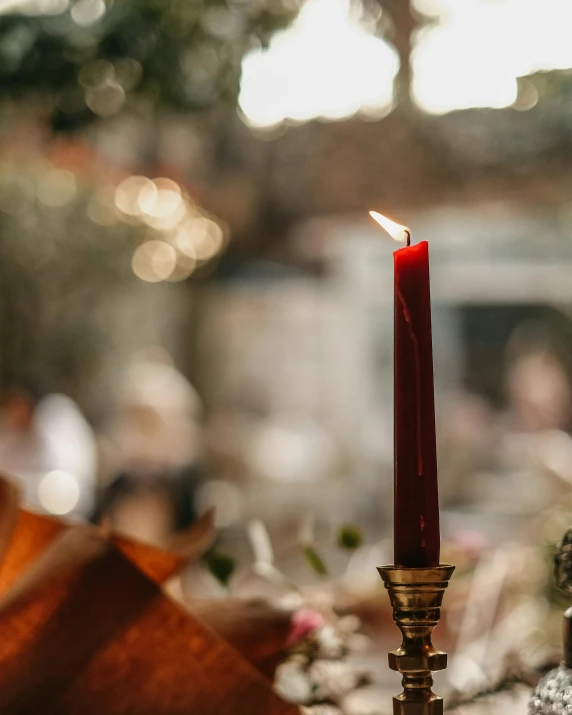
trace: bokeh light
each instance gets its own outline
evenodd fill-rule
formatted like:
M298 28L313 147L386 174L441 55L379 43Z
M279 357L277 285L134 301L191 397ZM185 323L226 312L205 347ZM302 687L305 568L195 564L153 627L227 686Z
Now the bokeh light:
M389 44L367 31L350 13L350 0L307 0L291 29L275 35L268 49L256 49L247 54L243 61L243 70L239 102L248 122L256 126L273 126L287 118L302 121L317 117L337 119L353 115L360 111L381 114L390 110L392 102L394 77L398 68L397 54Z
M77 480L73 475L66 471L62 470L53 470L44 476L40 482L38 488L38 497L41 504L47 511L55 515L62 515L67 514L73 510L79 502L80 496L80 488Z
M221 250L224 240L224 233L222 228L213 220L204 216L189 219L183 224L177 233L176 238L176 245L183 254L195 257L200 260L207 260L211 258Z
M217 220L203 213L185 193L177 182L166 177L160 177L152 180L143 176L133 175L120 182L111 197L109 188L100 191L88 208L90 218L100 225L111 225L114 220L139 223L151 229L156 238L147 241L136 249L132 261L133 270L138 277L148 282L158 282L164 280L175 282L188 278L194 271L198 263L210 260L223 250L226 238L226 231Z
M174 248L165 241L153 239L145 242L137 247L133 255L132 262L132 267L135 274L141 279L148 282L157 282L168 279L175 269L177 262L177 257Z
M173 271L167 280L170 282L178 282L186 279L193 273L197 265L197 260L196 256L190 252L186 254L176 250L176 265Z
M198 513L204 513L211 509L215 509L215 521L217 528L227 528L238 522L243 515L243 509L241 493L237 486L221 480L210 480L199 488L196 499Z
M130 176L121 182L117 187L115 193L115 200L117 208L124 214L128 216L137 216L141 214L140 198L142 194L144 197L147 192L153 192L157 189L151 180L143 176Z
M160 178L154 180L150 185L146 185L140 192L139 201L141 211L149 217L156 219L163 219L174 214L181 208L183 201L181 194L181 190L177 183L169 179Z
M416 0L415 7L420 13L421 25L414 38L412 93L417 104L427 112L437 114L474 107L529 109L535 104L533 93L521 89L518 78L541 70L572 68L572 45L568 39L572 23L572 4L566 0L549 0L540 8L536 0L469 0ZM382 114L391 110L394 80L398 67L398 59L394 49L363 27L352 13L349 0L307 0L298 18L289 30L276 34L268 49L254 49L244 57L239 103L246 119L252 126L271 127L287 119L305 121L319 117L333 119L351 116L359 112ZM423 27L423 17L434 20Z
M0 5L0 13L17 12L22 14L31 16L46 15L57 15L61 14L67 10L71 0L1 0Z
M102 86L114 80L115 71L113 65L110 61L102 59L97 59L83 64L78 73L78 82L84 87L92 89Z
M413 92L419 105L428 112L442 113L457 109L476 107L502 108L515 104L515 108L529 108L530 98L519 106L517 78L539 70L572 68L572 47L569 36L572 23L572 5L566 0L547 0L541 7L533 0L514 0L458 2L454 0L416 0L421 9L437 17L439 23L419 33L413 60L414 76Z
M71 17L78 25L85 26L91 25L101 19L105 13L106 7L104 0L78 0L71 9Z
M133 58L125 57L126 58L121 58L115 62L114 69L116 81L122 86L125 91L129 91L135 89L141 80L143 73L143 69L141 63Z
M517 96L513 104L513 108L519 111L527 111L536 106L539 100L539 92L535 85L529 80L525 78L519 78L517 85Z
M111 82L101 86L91 89L86 92L86 105L97 115L103 117L108 117L112 116L120 111L125 101L125 91L117 82Z
M169 282L174 283L183 281L190 277L194 271L197 264L195 260L181 254L177 254L176 265L172 272L166 280Z

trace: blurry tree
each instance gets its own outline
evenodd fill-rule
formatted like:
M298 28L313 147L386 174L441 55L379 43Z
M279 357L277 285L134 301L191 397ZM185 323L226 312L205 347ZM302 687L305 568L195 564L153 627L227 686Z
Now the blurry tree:
M80 399L89 391L90 382L101 363L101 358L116 332L113 328L118 293L139 288L139 282L130 270L130 258L135 240L139 238L137 228L122 223L112 227L99 225L87 217L94 190L88 186L80 186L71 173L43 165L34 168L4 167L0 173L0 363L0 386L5 387L12 384L28 386L39 392L61 390Z
M207 108L222 100L235 101L238 90L241 58L250 46L266 43L272 33L289 22L297 11L297 0L115 0L26 0L15 1L11 12L0 15L0 97L38 101L48 112L56 129L72 129L99 117L110 117L127 106L139 111L152 104L187 111Z
M83 405L94 397L95 409L102 408L100 397L93 394L95 379L102 377L102 369L113 370L136 349L154 339L172 339L173 317L163 330L150 303L161 305L159 315L175 294L167 287L162 291L151 284L159 282L178 283L193 273L207 272L225 246L225 228L201 210L174 181L159 178L155 181L136 176L119 177L73 173L44 160L32 162L0 163L0 390L10 384L28 384L40 392L58 389L76 397Z
M420 23L420 16L414 12L410 0L377 0L388 17L387 22L382 14L381 31L385 39L393 44L399 56L399 69L394 84L394 101L397 106L410 109L412 105L411 94L411 85L412 79L411 60L413 33Z
M150 118L155 110L189 113L224 104L234 107L238 93L241 57L250 47L267 43L272 33L289 22L297 12L298 0L35 0L10 0L0 3L0 105L13 104L13 111L2 113L7 137L28 116L23 107L31 107L32 121L39 116L57 131L73 131L126 110ZM0 384L31 383L41 390L62 390L84 402L106 354L118 349L114 341L130 342L118 325L117 305L127 294L137 304L137 292L146 289L130 268L134 246L148 235L135 225L97 221L90 213L98 185L50 165L40 164L26 167L4 164L0 169ZM14 142L4 139L5 148Z

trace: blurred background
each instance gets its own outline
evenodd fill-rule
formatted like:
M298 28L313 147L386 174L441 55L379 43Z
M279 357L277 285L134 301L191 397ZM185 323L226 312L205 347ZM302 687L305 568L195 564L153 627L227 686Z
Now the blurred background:
M215 554L225 554L225 588L203 567L190 568L182 582L188 598L284 594L290 582L360 616L375 644L390 627L374 566L391 561L392 495L392 242L366 215L372 208L410 226L415 239L430 241L440 481L445 561L458 564L443 638L455 653L447 684L460 690L497 679L515 653L528 664L550 655L558 642L560 605L550 587L551 551L572 519L572 41L572 5L565 0L442 0L0 0L0 469L18 479L29 509L100 522L160 546L214 505L218 532Z

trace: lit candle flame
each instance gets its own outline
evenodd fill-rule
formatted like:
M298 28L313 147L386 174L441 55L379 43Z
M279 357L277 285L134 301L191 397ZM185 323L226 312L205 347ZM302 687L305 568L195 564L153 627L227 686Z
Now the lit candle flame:
M410 232L408 228L391 220L379 213L374 211L370 211L369 214L395 241L409 244L410 240Z

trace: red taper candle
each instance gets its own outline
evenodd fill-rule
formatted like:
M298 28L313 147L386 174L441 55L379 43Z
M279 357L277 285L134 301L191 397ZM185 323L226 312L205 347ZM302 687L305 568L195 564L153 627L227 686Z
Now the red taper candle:
M394 364L394 564L407 567L425 567L439 564L440 546L434 396L428 244L424 242L400 249L394 252L395 285Z
M394 529L394 564L406 567L426 567L440 564L440 543L433 370L428 244L424 241L414 245L409 245L410 234L408 230L372 212L372 216L396 239L407 239L407 246L394 252Z

